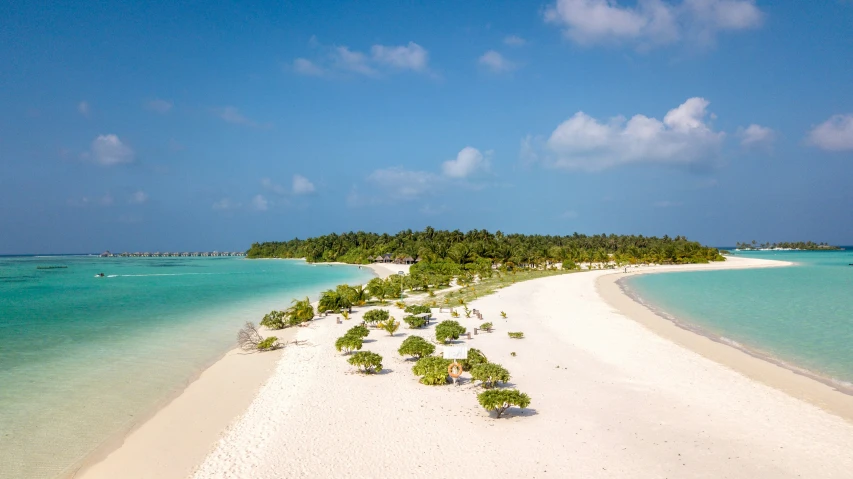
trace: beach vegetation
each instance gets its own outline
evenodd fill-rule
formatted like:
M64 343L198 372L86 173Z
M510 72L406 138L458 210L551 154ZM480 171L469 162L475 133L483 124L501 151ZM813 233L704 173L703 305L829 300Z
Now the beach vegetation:
M363 318L366 323L373 325L383 322L389 318L389 311L382 309L375 309L369 311L364 314Z
M385 290L385 285L384 281L380 278L373 278L368 282L367 287L369 293L371 297L374 297L384 304L384 301L387 296Z
M405 307L404 312L415 315L422 314L431 313L431 310L429 306L424 305L412 304L414 305L409 305Z
M294 299L291 304L290 308L285 311L286 321L288 326L297 325L312 320L315 315L315 310L309 298L307 297L301 300Z
M283 347L283 345L278 342L277 337L264 338L260 333L257 327L251 322L246 322L243 328L238 331L237 343L240 348L245 351L254 351L252 350L266 351Z
M257 349L260 351L267 351L277 349L282 346L278 343L278 338L274 336L271 336L264 339L257 344Z
M365 285L359 285L351 288L352 292L351 294L353 299L354 304L358 306L362 306L366 303L370 296L369 288Z
M344 310L340 313L343 318L343 319L348 320L350 319L350 314L349 312Z
M288 319L286 311L280 311L274 310L264 316L259 324L262 326L274 330L286 328Z
M449 376L448 372L448 368L452 361L438 356L426 356L419 359L413 367L412 370L414 374L421 377L420 382L426 385L443 385L447 384Z
M448 321L443 321L436 326L435 331L436 340L441 343L445 343L450 340L455 340L459 339L460 335L466 333L466 328L460 325L457 321L447 320Z
M451 312L451 317L455 318L459 318L460 316L458 312L454 310L452 311Z
M342 285L334 290L328 290L322 293L318 305L318 309L323 312L328 311L339 313L343 310L349 311L353 304L349 296L342 293L341 286L345 286L347 285Z
M344 352L346 355L353 351L362 349L363 344L363 340L361 336L353 334L354 335L347 334L343 336L338 338L335 343L335 347L338 352Z
M396 321L394 317L391 317L387 320L379 323L379 327L384 330L388 332L390 336L393 336L395 332L399 329L401 322Z
M358 325L349 329L346 334L347 335L363 338L367 337L369 334L369 329L362 325Z
M479 349L475 348L469 348L466 359L459 361L463 367L463 371L468 371L472 370L476 366L482 364L488 363L488 359Z
M500 314L501 317L505 319L507 318L507 314L503 311L501 311Z
M491 322L485 322L480 325L480 329L490 332L492 331L493 327L493 323Z
M405 317L403 321L406 322L410 329L420 328L426 324L426 320L422 317L413 315L410 315Z
M500 365L486 362L478 364L471 369L471 375L473 380L481 381L483 387L488 389L497 386L499 382L507 383L510 379L510 373Z
M488 411L492 411L496 413L496 418L500 418L503 413L512 406L517 406L523 409L529 406L530 402L530 397L526 394L521 392L516 389L490 389L478 394L478 401L482 407Z
M435 345L434 345L423 338L419 336L414 335L406 338L402 343L398 351L401 356L405 356L407 355L417 359L432 355L435 350Z
M353 354L348 360L349 364L358 367L360 371L366 374L371 374L382 370L382 355L368 351L360 351Z
M521 339L524 337L524 333L522 332L508 332L508 336L513 339Z
M516 352L512 351L514 352L509 353L511 354L511 356L515 357L517 355Z

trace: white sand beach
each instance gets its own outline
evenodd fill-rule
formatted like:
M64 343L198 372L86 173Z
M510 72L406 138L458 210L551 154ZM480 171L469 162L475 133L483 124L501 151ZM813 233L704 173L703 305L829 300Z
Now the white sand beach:
M337 325L334 316L318 320L294 333L309 344L285 348L274 371L241 416L223 414L216 424L234 419L216 442L191 434L199 426L184 419L204 397L181 403L182 395L129 436L121 447L77 477L169 478L392 477L623 477L848 478L853 467L853 415L844 416L853 399L813 380L783 371L781 384L766 379L767 371L783 369L679 328L690 340L666 331L668 322L624 296L612 281L625 273L608 270L556 276L515 284L472 303L496 329L465 342L512 372L511 385L530 395L532 402L526 410L513 409L496 420L477 404L478 387L465 380L461 385L423 386L411 372L412 363L396 354L400 343L412 333L432 340L434 324L418 331L403 327L392 337L382 330L372 330L363 348L383 355L383 373L367 376L356 373L332 344L369 308L361 308L353 319ZM763 267L780 263L732 257L728 262L692 268ZM212 403L235 390L211 376L203 390ZM770 367L765 371L739 367L749 358ZM482 321L462 318L457 320L470 330ZM701 341L711 342L725 352L702 350ZM506 331L524 331L525 339L509 339ZM402 319L403 311L389 305L392 316ZM651 272L684 267L654 267ZM197 451L206 446L206 459ZM189 460L177 461L186 452Z

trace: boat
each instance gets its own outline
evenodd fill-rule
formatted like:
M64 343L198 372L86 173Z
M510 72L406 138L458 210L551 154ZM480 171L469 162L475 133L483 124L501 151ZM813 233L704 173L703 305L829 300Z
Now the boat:
M104 273L100 273L96 275L94 276L96 277L104 277L105 275Z

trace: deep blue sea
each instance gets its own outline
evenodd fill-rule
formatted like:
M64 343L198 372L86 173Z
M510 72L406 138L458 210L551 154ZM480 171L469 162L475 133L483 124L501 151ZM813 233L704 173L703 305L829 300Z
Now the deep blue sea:
M258 322L268 310L286 308L293 298L308 296L315 300L320 291L342 283L359 284L373 277L369 270L348 266L313 265L291 260L250 260L234 257L208 258L102 258L90 256L48 256L40 257L0 257L0 478L51 478L64 473L111 436L125 430L204 368L236 345L236 333L245 321ZM37 269L41 266L67 266L61 269Z
M662 314L698 328L706 334L841 386L849 388L853 382L853 265L853 248L848 247L845 251L832 252L808 251L763 251L734 253L740 256L790 261L797 264L791 267L640 275L626 280L623 287Z

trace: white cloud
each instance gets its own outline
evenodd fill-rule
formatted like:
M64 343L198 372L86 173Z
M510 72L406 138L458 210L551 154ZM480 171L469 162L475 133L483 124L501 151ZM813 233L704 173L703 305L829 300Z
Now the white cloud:
M252 207L259 211L264 211L268 210L269 204L268 200L262 195L258 194L259 195L254 196L252 200Z
M275 193L279 195L284 195L287 193L286 189L281 185L274 183L271 179L267 178L261 178L261 185L266 189Z
M749 29L759 26L763 20L763 14L755 4L755 0L641 0L632 6L616 0L558 0L547 8L544 15L546 22L561 26L566 37L579 44L586 45L601 43L628 43L644 49L676 42L683 39L704 43L712 43L718 32Z
M138 190L131 195L128 202L132 204L142 204L146 202L149 198L148 194L141 190Z
M308 76L321 76L325 73L324 69L320 67L311 61L304 58L296 58L293 63L293 68L297 73Z
M375 186L387 192L392 198L403 199L412 199L422 195L428 192L436 186L440 179L437 175L427 172L406 170L400 167L394 167L390 168L376 170L369 175L367 180Z
M464 178L469 176L479 170L487 169L489 165L488 159L477 149L469 146L467 146L458 153L456 159L445 161L442 165L442 170L445 176L453 178Z
M77 107L78 111L81 115L82 115L86 117L90 117L91 110L90 105L85 101L80 101Z
M839 114L833 116L810 131L808 137L808 142L813 145L824 150L831 151L842 151L853 150L853 114L848 114L844 115Z
M303 195L312 193L316 190L314 184L305 177L301 175L297 174L293 176L292 185L293 195Z
M164 114L168 113L172 109L173 105L172 103L166 100L160 99L154 99L149 101L145 105L146 109L157 113Z
M582 112L578 112L555 129L547 140L538 149L534 137L528 137L522 140L521 159L528 161L540 161L551 167L595 171L627 164L650 163L677 165L696 164L716 157L725 135L721 132L715 132L706 122L708 101L702 98L694 97L668 112L662 121L637 114L628 120L621 116L604 121L600 121Z
M85 155L91 158L97 163L104 166L110 166L119 164L130 163L134 161L134 153L130 148L123 144L119 138L114 134L109 134L105 135L100 135L94 139L91 145L91 155Z
M335 66L340 69L357 73L367 76L378 76L378 71L369 65L367 56L361 52L351 50L345 46L339 46L334 49L333 61Z
M769 146L775 138L775 134L773 130L767 127L755 124L751 124L746 128L740 128L737 133L741 140L741 145L745 147L754 147Z
M410 41L407 46L390 46L376 45L372 46L371 51L372 57L376 62L389 65L399 69L409 69L415 71L423 71L427 68L428 58L428 52L418 44Z
M238 202L235 202L229 198L225 197L213 203L212 208L215 210L225 211L228 210L232 210L240 207L242 205Z
M236 107L230 106L220 108L212 110L215 115L224 121L234 124L243 125L256 128L269 128L271 124L261 124L243 115Z
M504 44L512 46L524 46L527 42L526 40L518 36L514 35L510 35L503 39Z
M508 60L495 50L489 50L478 59L478 63L496 73L510 71L516 68L516 65L512 62Z

